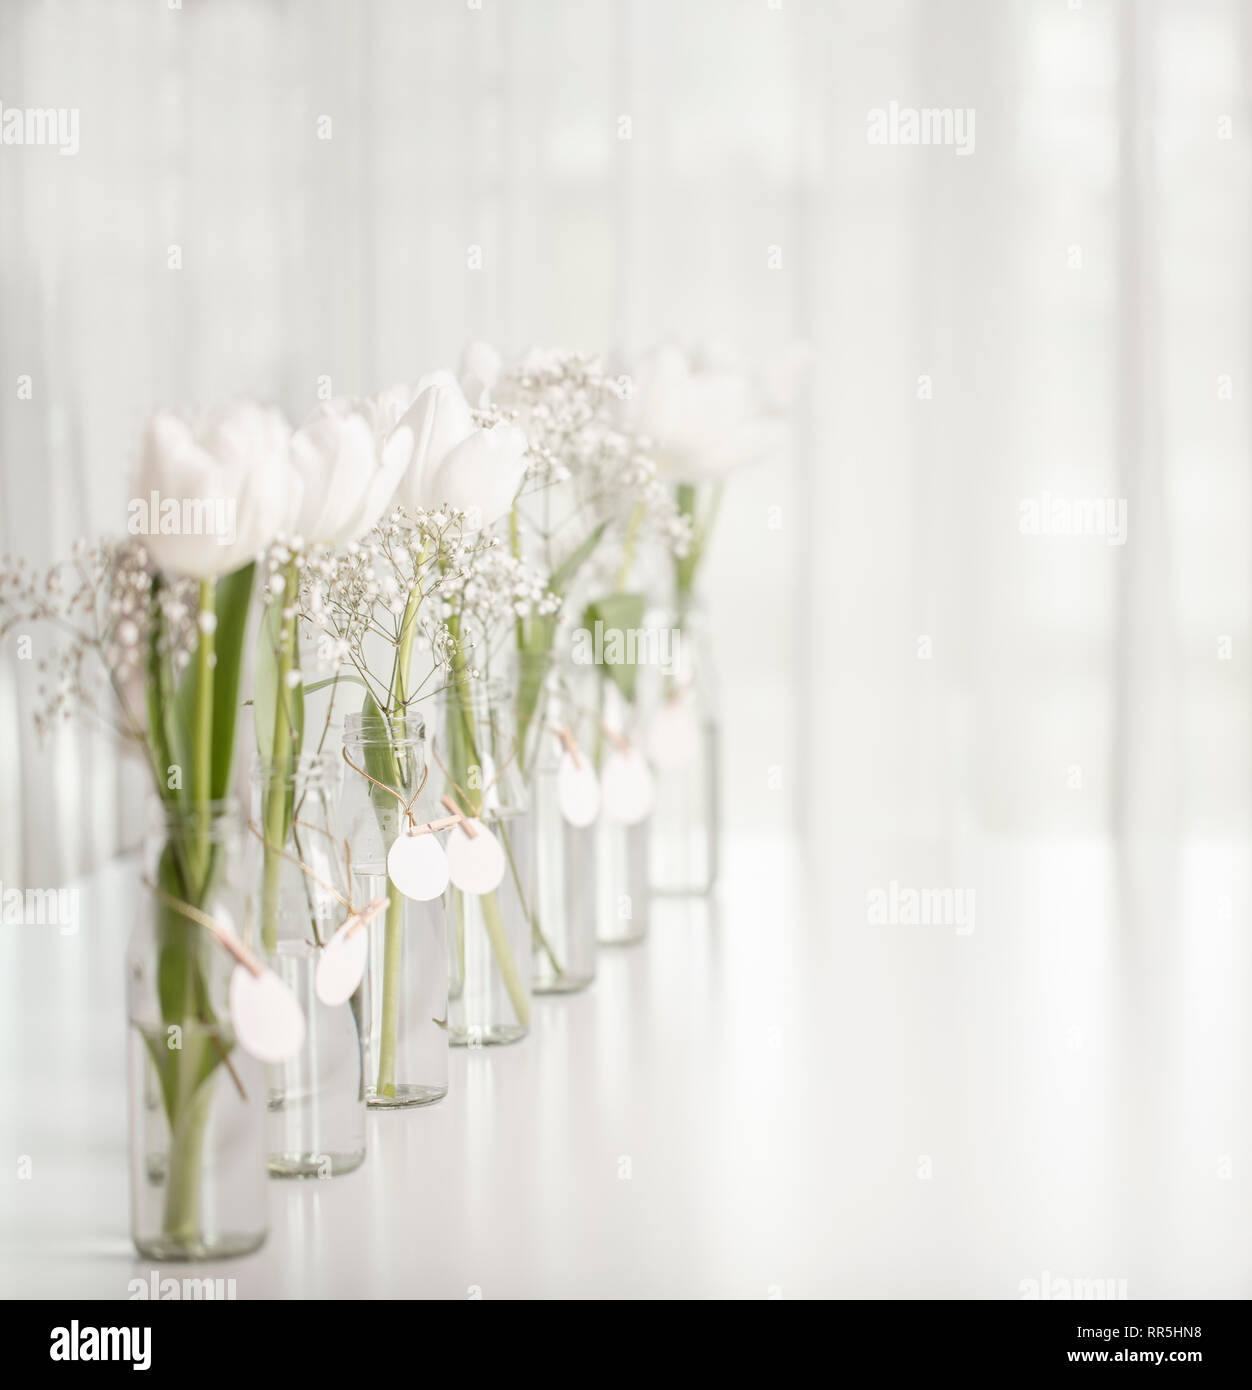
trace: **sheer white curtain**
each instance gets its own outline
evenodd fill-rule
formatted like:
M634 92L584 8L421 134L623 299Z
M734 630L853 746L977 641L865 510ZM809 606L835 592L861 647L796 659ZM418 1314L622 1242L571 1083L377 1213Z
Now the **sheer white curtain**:
M805 461L809 734L810 891L805 925L825 950L825 970L806 959L793 998L803 1045L788 1052L796 1099L827 1116L788 1190L821 1212L808 1277L847 1292L1007 1294L1041 1275L1127 1278L1133 1295L1246 1291L1246 1273L1223 1233L1247 1216L1247 1045L1250 762L1248 366L1248 23L1242 5L1076 3L847 6L834 21L819 129L825 154L811 209L811 310L822 372L814 399L814 449ZM866 145L865 111L899 105L976 108L976 152ZM975 891L975 931L867 924L867 892L891 885ZM1023 502L1125 500L1127 539L1022 532ZM838 1246L847 1274L831 1276L828 1252Z

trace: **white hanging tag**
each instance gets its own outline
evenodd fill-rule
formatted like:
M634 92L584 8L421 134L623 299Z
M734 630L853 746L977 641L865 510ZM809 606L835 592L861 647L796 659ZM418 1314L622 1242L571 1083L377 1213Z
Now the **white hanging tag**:
M677 769L689 763L696 755L699 738L699 726L689 692L682 692L666 702L655 714L649 724L647 742L650 755L657 767L663 770Z
M471 838L460 825L453 829L447 843L447 860L452 883L461 891L479 895L491 893L500 885L505 871L505 859L503 851L495 836L478 819L470 819L468 823L476 833Z
M265 969L259 976L243 965L237 965L232 973L229 988L229 1005L232 1022L240 1045L251 1055L266 1063L280 1063L295 1055L303 1044L306 1031L305 1016L292 992L273 970Z
M360 924L358 916L353 915L339 928L321 952L315 975L316 994L321 1003L332 1008L345 1003L357 989L363 977L367 960L369 932L366 926Z
M599 814L601 798L599 781L593 765L585 756L577 759L567 750L560 759L557 776L558 803L563 816L572 826L583 827L591 825Z
M403 895L417 901L429 901L439 897L446 889L449 879L449 863L443 847L433 833L416 835L405 833L397 837L388 854L387 864L389 877Z
M654 800L653 778L646 762L637 749L631 747L612 752L606 760L601 780L602 803L607 818L622 824L634 825L643 821L651 812Z

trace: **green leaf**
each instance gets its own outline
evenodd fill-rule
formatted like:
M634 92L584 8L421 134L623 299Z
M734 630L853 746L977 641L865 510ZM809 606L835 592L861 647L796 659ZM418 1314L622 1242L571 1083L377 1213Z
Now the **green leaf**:
M406 791L401 785L402 773L391 744L378 737L368 726L363 744L366 772L384 787L399 792ZM382 712L372 694L367 690L362 707L362 712L367 721L383 719ZM397 806L396 799L377 787L371 785L371 795L375 806L384 809Z
M213 674L213 743L210 793L213 799L225 798L230 790L243 644L252 589L254 565L250 564L242 569L221 579L216 586L216 604L217 625L215 637L216 663Z
M304 719L304 689L302 685L288 686L285 675L293 666L290 653L283 659L282 602L280 598L265 607L259 628L254 674L253 718L259 758L264 765L276 758L274 744L279 712L278 700L284 699L289 733L289 751L297 757L303 745ZM288 637L294 647L295 633L289 630ZM316 684L314 690L331 681Z
M156 916L157 992L164 1027L159 1036L143 1034L160 1083L164 1107L171 1126L199 1087L227 1055L230 1048L199 1034L199 1029L213 1030L217 1022L204 972L206 940L202 927L159 898L152 905ZM188 886L182 866L188 855L177 831L166 842L157 867L156 882L163 893L172 900L199 906ZM169 1047L168 1030L177 1025L181 1034L179 1048Z
M686 556L675 555L673 560L676 586L680 599L689 599L694 588L696 573L715 523L723 494L724 484L715 484L709 494L704 517L698 517L698 496L696 487L690 483L677 486L676 499L680 513L692 522L692 540Z
M187 957L189 929L192 924L184 917L158 899L156 908L158 927L158 993L163 1019L178 1023L186 1016L188 975ZM158 865L156 882L159 889L173 899L184 902L188 895L175 844L171 841L164 846Z
M327 677L304 686L303 689L306 694L312 694L339 683L354 683L368 690L366 682L358 675L354 673L342 673L335 676Z
M214 1029L216 1021L204 972L203 952L206 941L201 927L159 897L151 906L155 916L156 988L163 1026L155 1032L141 1031L160 1087L164 1109L171 1129L175 1128L188 1103L228 1054L229 1046L199 1031ZM161 657L155 643L149 654L148 694L152 751L161 770L181 759L188 726L179 724L169 662ZM204 884L198 893L189 882L191 855L186 828L176 828L168 836L156 868L156 885L167 899L202 907ZM159 790L167 801L186 801L188 788L168 789L162 776ZM179 1028L179 1047L170 1047L170 1028ZM206 874L206 883L214 877L212 854Z
M531 726L539 712L548 673L551 668L551 649L555 636L555 622L550 618L540 618L535 621L544 625L540 631L532 631L525 646L519 652L518 681L516 715L518 747L521 751L524 765L528 764L531 753Z
M278 686L278 650L281 622L280 603L276 604L272 602L264 608L259 626L253 674L253 696L252 703L254 730L259 762L263 766L272 762Z
M170 700L169 731L170 761L180 769L184 791L189 792L191 780L191 735L196 675L194 662L188 665L176 691Z
M146 697L148 720L148 739L152 754L157 794L165 801L180 801L185 795L185 786L172 789L168 785L170 768L176 765L181 769L185 767L185 750L180 741L184 725L180 725L178 703L174 688L170 663L160 650L164 631L155 590L151 609L155 616L149 640L147 657ZM159 574L153 584L159 589L161 581Z
M643 594L627 593L615 593L601 597L587 606L582 621L585 628L593 632L598 621L603 625L605 644L604 670L628 702L633 702L637 683L637 665L626 661L615 662L609 659L609 633L615 631L624 632L642 627L646 604Z
M591 555L609 525L607 520L596 527L590 534L552 573L549 579L549 590L562 596L571 579Z

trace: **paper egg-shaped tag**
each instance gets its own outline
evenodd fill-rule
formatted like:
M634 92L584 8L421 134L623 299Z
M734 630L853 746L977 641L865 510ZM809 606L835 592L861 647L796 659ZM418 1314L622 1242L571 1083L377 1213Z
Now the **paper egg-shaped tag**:
M459 889L468 893L480 895L491 893L499 886L505 871L505 857L497 838L477 819L469 822L477 834L471 839L460 825L453 829L447 844L447 858L451 881Z
M418 901L429 901L439 897L446 889L449 879L449 863L443 847L433 833L419 835L401 834L392 845L387 858L388 874L392 882L405 896Z
M265 969L259 977L242 965L237 965L231 975L229 990L230 1015L239 1044L251 1055L266 1063L280 1063L295 1055L303 1045L306 1029L304 1014L292 991L273 971Z
M643 821L652 810L654 799L653 778L646 762L637 749L631 748L625 751L614 751L606 760L601 779L602 806L607 817L616 822L627 825L634 825Z
M558 801L563 818L573 826L584 827L591 825L599 814L601 798L599 782L594 766L586 756L581 756L576 763L572 754L567 751L562 755L558 768L557 781Z
M330 1007L345 1003L357 989L363 977L367 960L369 931L354 915L340 927L321 952L315 975L315 990L320 1002Z
M680 695L666 703L653 717L648 728L648 750L657 767L667 770L681 767L689 763L696 754L699 738L699 725L689 697Z

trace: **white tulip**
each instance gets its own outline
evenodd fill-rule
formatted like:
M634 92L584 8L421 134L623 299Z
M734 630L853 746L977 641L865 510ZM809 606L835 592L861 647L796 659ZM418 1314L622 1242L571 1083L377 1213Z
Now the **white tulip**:
M459 374L460 384L469 403L477 409L488 403L501 373L503 363L501 353L492 345L476 340L467 346L462 356Z
M383 437L390 433L414 401L418 388L407 383L401 383L386 389L369 398L369 403L373 410L377 428Z
M470 437L475 428L469 404L452 374L444 371L429 374L419 382L416 398L392 431L408 448L408 460L394 500L411 511L430 506L428 484L449 453L458 445Z
M427 486L427 507L448 506L467 514L469 529L487 528L510 511L525 474L528 442L524 433L515 426L501 423L488 428L478 429L448 453Z
M440 370L420 381L416 399L392 432L404 438L404 447L410 450L408 466L396 492L395 501L410 510L434 510L445 506L466 513L471 530L490 526L510 509L525 473L527 438L518 427L502 423L481 427L476 425L468 402L453 374Z
M338 545L357 540L376 524L388 506L410 455L403 435L385 429L387 402L337 399L321 404L291 438L291 462L303 485L301 501L289 530L309 544Z
M640 361L631 376L632 389L620 407L623 426L630 432L647 437L653 443L660 471L678 482L696 483L718 479L740 466L775 455L785 442L785 425L764 412L749 380L734 368L724 352L707 353L703 361L695 364L675 346L663 346Z
M250 562L272 542L299 501L300 480L291 470L288 454L290 427L279 410L243 399L215 413L197 418L160 410L149 421L132 487L131 532L144 535L146 546L158 566L165 571L211 580L233 572ZM141 512L146 525L135 525Z

